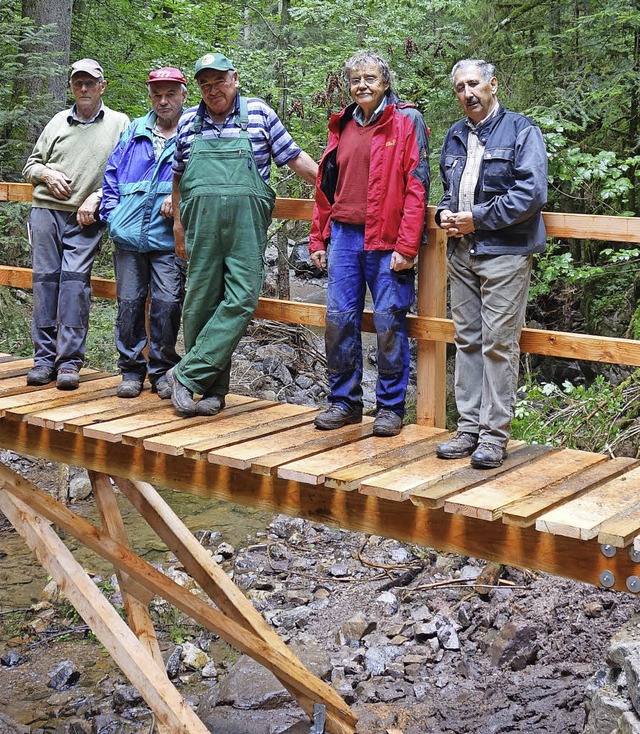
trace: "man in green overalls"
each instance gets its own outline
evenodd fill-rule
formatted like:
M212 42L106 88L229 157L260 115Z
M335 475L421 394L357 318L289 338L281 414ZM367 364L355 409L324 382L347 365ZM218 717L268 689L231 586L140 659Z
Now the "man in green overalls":
M268 184L272 159L278 166L287 165L310 184L315 184L317 164L297 146L273 110L261 99L240 97L238 75L232 62L221 53L209 53L196 61L195 74L202 98L201 104L185 112L179 121L173 170L173 201L175 246L177 255L188 258L187 292L183 312L185 356L166 376L172 391L172 401L180 416L215 415L223 408L229 385L232 354L256 310L263 277L263 257L276 194ZM203 397L194 401L194 394Z

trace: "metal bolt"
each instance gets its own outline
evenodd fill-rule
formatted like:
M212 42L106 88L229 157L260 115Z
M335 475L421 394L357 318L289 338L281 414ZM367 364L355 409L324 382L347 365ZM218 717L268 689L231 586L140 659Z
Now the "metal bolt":
M615 582L615 578L612 572L608 571L603 571L600 575L600 583L606 588L611 588Z
M633 562L638 563L640 562L640 550L636 550L632 545L629 549L629 554L630 558Z
M601 550L604 556L608 558L613 558L616 554L617 550L615 546L608 544L601 544Z
M640 578L634 575L635 576L629 576L626 581L626 585L629 591L633 593L637 593L640 592Z

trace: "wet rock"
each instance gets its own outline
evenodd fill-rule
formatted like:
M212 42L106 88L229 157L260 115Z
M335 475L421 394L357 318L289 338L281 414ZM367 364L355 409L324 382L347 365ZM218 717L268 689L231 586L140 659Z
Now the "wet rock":
M535 661L539 647L536 641L537 631L533 626L521 621L510 621L503 625L491 647L491 661L493 666L500 667L509 664L513 670L522 670L529 664Z
M263 361L263 370L264 374L275 379L283 386L290 386L293 382L293 378L289 370L280 357L268 356Z
M295 532L302 532L305 522L302 518L293 518L283 515L279 515L273 520L269 526L269 530L279 538L287 538Z
M59 691L64 690L77 682L80 677L80 673L74 663L70 660L66 660L61 662L47 673L49 680L46 686Z
M308 240L302 240L293 247L290 257L291 266L295 274L301 278L319 278L326 277L326 271L317 268L311 259L308 248Z
M67 730L66 734L92 734L93 730L92 723L88 720L76 718L70 721L67 726Z

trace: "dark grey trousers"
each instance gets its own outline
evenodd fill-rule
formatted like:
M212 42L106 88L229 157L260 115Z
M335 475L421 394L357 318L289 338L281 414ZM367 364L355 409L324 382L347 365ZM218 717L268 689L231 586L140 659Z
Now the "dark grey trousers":
M80 370L84 361L89 319L91 287L90 282L91 271L104 227L100 222L81 228L77 222L75 212L33 207L29 219L29 238L31 250L33 275L33 307L32 336L34 344L34 364L60 369L64 367Z

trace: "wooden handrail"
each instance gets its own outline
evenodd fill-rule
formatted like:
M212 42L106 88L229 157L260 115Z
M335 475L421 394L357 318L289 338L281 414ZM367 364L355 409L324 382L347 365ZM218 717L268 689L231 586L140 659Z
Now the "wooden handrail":
M446 318L446 267L445 252L446 238L434 221L435 207L429 206L427 214L427 245L421 249L418 265L418 316L409 315L409 333L418 343L417 392L417 419L420 424L445 426L446 358L446 343L453 343L453 323ZM640 341L524 328L520 345L524 352L556 357L640 366ZM640 244L640 218L559 213L543 213L548 236L560 238L592 239ZM265 319L314 327L324 327L325 306L261 298L256 316ZM313 206L312 200L278 198L274 214L276 218L305 221L311 221ZM31 270L0 265L0 286L31 288ZM0 182L0 201L31 201L33 188L30 184ZM92 278L93 296L115 299L115 282L102 278ZM365 312L362 327L364 331L374 332L372 312Z

